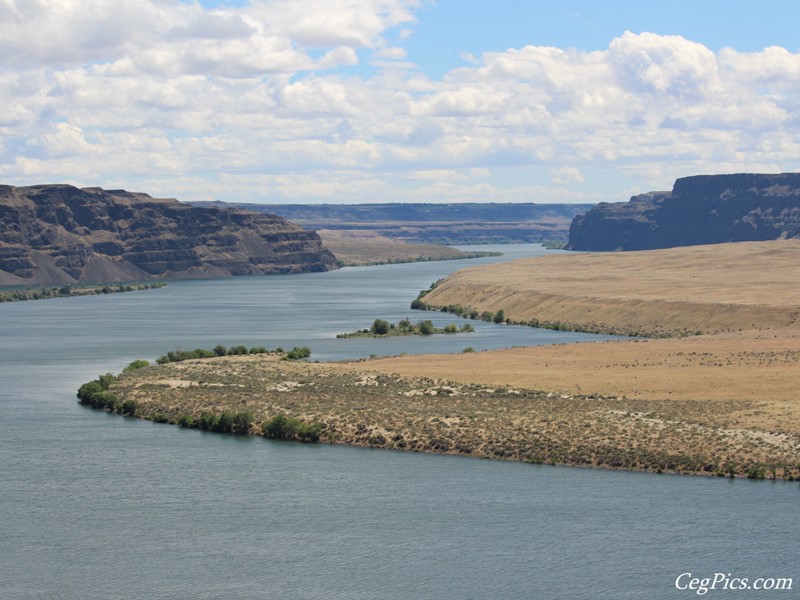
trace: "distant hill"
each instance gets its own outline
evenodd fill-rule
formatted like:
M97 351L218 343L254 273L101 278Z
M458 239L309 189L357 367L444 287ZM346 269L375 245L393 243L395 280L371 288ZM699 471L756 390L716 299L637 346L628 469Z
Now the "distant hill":
M743 174L695 176L677 179L671 192L654 192L632 197L628 203L601 203L583 215L574 217L569 232L569 249L595 251L638 250L730 242L759 241L800 237L800 173L778 174Z
M25 187L0 186L0 285L32 284L39 285L91 282L120 281L323 271L336 268L334 256L323 247L319 236L277 216L238 210L222 210L212 207L198 208L170 199L155 199L146 194L57 184Z
M566 239L569 225L573 217L589 209L590 205L575 204L489 203L408 204L404 203L339 205L335 204L308 205L278 204L214 203L192 203L196 206L232 206L256 211L274 213L312 230L369 230L385 236L411 243L461 244L539 242L555 239Z

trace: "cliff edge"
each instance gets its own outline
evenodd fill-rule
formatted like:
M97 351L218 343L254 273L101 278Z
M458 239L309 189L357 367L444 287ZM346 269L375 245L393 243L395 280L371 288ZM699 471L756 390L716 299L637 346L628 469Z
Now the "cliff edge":
M91 282L214 277L324 271L336 268L334 256L324 248L319 236L277 216L234 209L200 208L183 204L173 199L156 199L146 194L96 188L77 188L70 185L57 184L22 187L0 185L0 285L34 284L43 285Z
M575 217L570 225L568 250L592 251L639 250L731 242L775 240L800 237L800 173L778 174L743 174L695 176L677 179L671 192L653 192L632 197L628 203L601 203L584 214Z

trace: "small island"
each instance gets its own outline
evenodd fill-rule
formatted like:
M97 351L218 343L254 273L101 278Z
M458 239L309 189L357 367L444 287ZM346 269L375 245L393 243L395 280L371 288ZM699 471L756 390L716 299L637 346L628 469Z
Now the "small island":
M447 325L443 328L438 328L434 326L431 320L422 320L415 324L411 323L410 319L404 319L395 324L382 319L376 319L370 328L348 333L338 334L336 338L353 338L376 337L404 336L419 335L452 334L463 332L474 332L473 326L469 324L465 324L460 327L452 323Z

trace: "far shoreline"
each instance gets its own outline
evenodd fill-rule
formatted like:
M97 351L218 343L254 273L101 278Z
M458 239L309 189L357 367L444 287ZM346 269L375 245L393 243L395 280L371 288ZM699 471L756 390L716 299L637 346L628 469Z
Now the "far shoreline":
M0 287L0 303L11 302L18 302L34 300L63 298L135 292L162 288L166 286L165 282L158 281L150 283L67 284L59 286L43 286L36 288L29 286L6 286Z

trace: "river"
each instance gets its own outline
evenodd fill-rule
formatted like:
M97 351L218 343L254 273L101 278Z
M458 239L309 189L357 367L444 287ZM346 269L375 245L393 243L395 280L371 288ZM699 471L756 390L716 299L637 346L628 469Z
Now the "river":
M682 572L705 578L721 571L734 577L793 577L799 587L796 534L800 489L797 483L760 482L538 466L455 457L236 438L115 416L81 407L73 396L79 384L105 371L119 372L130 360L155 357L172 349L223 345L310 346L313 359L326 360L404 353L443 352L596 339L590 335L475 323L476 332L448 337L336 340L335 334L368 327L374 319L432 318L439 327L458 319L449 314L413 312L407 307L418 291L456 268L545 253L538 245L503 246L504 258L351 268L320 274L173 282L163 289L141 292L0 304L0 597L12 599L421 598L677 598L697 595L674 586ZM735 597L790 597L791 592L730 592Z

